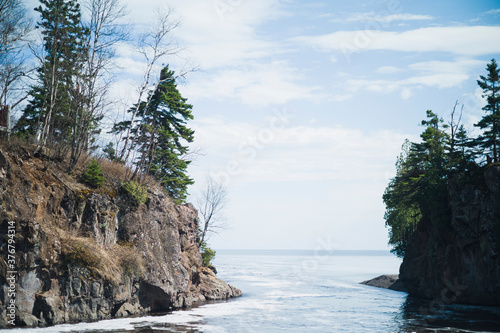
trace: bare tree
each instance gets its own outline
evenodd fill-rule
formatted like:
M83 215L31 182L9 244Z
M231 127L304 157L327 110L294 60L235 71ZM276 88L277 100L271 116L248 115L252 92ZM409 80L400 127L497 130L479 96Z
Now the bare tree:
M20 47L20 43L24 40L27 35L32 29L32 23L27 14L27 10L19 0L0 0L0 56Z
M0 104L10 104L13 109L27 97L27 93L21 82L29 70L26 64L26 56L23 55L23 51L26 47L28 34L32 31L32 22L29 18L26 9L19 0L0 0Z
M200 237L199 245L203 245L210 235L212 233L217 234L219 230L227 228L227 221L223 213L224 209L228 204L226 187L221 183L216 181L213 177L207 176L205 189L201 193L196 200L196 204L201 220L201 225L199 229Z
M166 13L162 13L159 9L156 14L156 22L150 31L140 36L138 50L143 56L146 62L146 68L142 83L138 89L139 94L136 103L131 112L132 114L128 125L124 130L126 132L120 154L118 156L118 160L127 161L131 153L134 140L132 130L143 99L149 88L152 74L158 61L167 56L179 53L180 49L170 38L171 32L179 25L179 21L172 20L173 10L169 8ZM151 92L146 102L147 107L153 94ZM161 82L159 80L152 90L153 93ZM182 73L180 76L186 75ZM122 141L120 136L119 141Z
M115 54L114 46L127 38L126 27L117 23L122 18L126 15L126 8L120 4L119 0L86 0L84 7L89 14L90 20L86 25L89 32L85 49L89 51L82 75L77 78L76 106L73 111L71 156L69 170L75 167L83 152L88 150L94 137L98 132L98 123L103 118L107 100L108 87L113 77L109 75Z
M459 116L457 121L455 121L455 116L457 109L456 111L458 104L458 99L455 104L451 113L450 120L448 124L450 128L450 154L453 155L455 151L456 141L456 135L460 128L460 124L461 122L464 105L461 107Z

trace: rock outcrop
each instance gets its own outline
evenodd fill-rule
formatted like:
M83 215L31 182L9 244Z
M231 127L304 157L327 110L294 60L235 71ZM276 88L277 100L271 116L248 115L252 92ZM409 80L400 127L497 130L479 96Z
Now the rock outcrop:
M406 288L403 282L400 280L398 275L382 275L375 278L365 281L359 283L362 284L375 287L380 288L388 289L396 291L407 292Z
M449 202L451 213L451 225L440 229L433 225L429 219L423 218L419 223L417 229L409 239L404 259L400 269L400 278L405 284L410 294L421 298L434 299L444 303L455 303L500 306L500 165L493 165L468 176L458 175L449 182Z
M148 189L148 201L136 207L116 180L99 189L91 189L78 182L75 175L67 175L62 166L52 162L49 166L40 159L31 155L29 149L18 147L14 150L0 150L0 237L1 241L0 276L0 327L9 327L9 313L15 313L14 321L18 325L42 325L121 317L188 307L197 301L221 299L240 296L242 292L218 279L210 269L203 267L198 242L198 223L197 212L190 204L176 205L159 189L152 186ZM9 311L8 306L15 297L15 310Z

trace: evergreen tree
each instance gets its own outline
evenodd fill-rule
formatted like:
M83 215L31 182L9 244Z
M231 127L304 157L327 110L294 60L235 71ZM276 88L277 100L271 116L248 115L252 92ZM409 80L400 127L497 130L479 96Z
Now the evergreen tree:
M115 124L113 131L117 133L126 131L131 128L130 132L134 139L134 147L139 153L139 157L136 163L136 172L153 175L163 184L174 200L178 202L184 201L187 195L187 186L194 183L192 179L186 173L189 162L184 158L189 149L186 144L193 141L194 131L186 126L187 121L194 118L191 113L192 105L188 104L186 98L182 97L177 88L174 73L167 66L162 69L159 82L155 90L149 93L148 100L140 104L133 124L129 121ZM133 112L138 109L134 106L128 112Z
M69 144L71 140L71 134L72 124L77 121L75 114L81 100L83 99L75 83L77 78L81 73L87 54L84 42L88 32L81 24L80 5L74 0L40 0L41 5L34 10L41 14L41 20L36 27L41 30L43 38L45 56L38 70L38 83L32 87L29 103L17 124L15 130L28 137L34 137L42 149L49 141L53 144Z
M487 114L474 126L476 126L484 130L483 134L478 137L474 142L475 145L482 149L495 163L499 162L500 136L500 112L499 108L500 104L500 94L499 69L495 60L493 58L486 68L488 74L486 77L481 75L477 83L483 91L483 97L486 97L487 103L483 109Z
M422 141L418 143L404 142L403 151L398 160L396 177L391 180L383 195L383 199L386 206L386 212L384 217L386 221L386 226L390 228L389 235L389 242L393 247L392 252L401 257L404 255L408 239L416 228L418 222L425 217L439 230L445 229L449 224L449 213L447 188L448 174L448 165L449 154L446 153L449 137L445 131L447 127L437 115L428 109L427 114L427 120L423 120L422 125L426 127L421 136Z
M95 158L88 164L87 169L83 174L82 176L82 180L89 185L95 188L99 188L103 184L105 179L104 178L102 170L100 165L96 159Z

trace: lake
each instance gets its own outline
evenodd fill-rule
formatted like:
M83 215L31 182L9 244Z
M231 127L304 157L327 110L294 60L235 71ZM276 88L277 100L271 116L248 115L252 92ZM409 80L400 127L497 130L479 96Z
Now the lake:
M386 251L268 251L219 250L215 261L219 277L244 291L242 297L226 301L211 302L186 310L152 316L107 320L91 323L67 324L44 328L26 329L17 329L13 331L40 332L83 332L87 333L110 332L302 332L500 332L500 308L455 305L451 306L439 301L422 301L409 298L406 293L360 285L359 282L384 274L397 274L401 260Z

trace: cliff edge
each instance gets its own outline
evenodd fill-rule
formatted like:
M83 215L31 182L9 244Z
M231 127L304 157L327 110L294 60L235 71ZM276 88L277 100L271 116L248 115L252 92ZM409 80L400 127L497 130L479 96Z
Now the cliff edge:
M491 165L466 176L458 175L448 183L449 202L451 213L451 223L447 226L436 227L431 220L424 218L419 222L417 229L408 240L405 256L400 269L400 278L404 283L410 295L422 298L436 299L444 303L456 303L480 305L500 306L500 165Z
M206 300L224 299L241 295L241 291L218 279L210 269L203 267L198 242L198 219L196 210L189 204L176 206L157 186L149 185L146 204L135 205L121 185L121 181L110 165L103 169L106 177L106 185L96 190L78 182L78 170L68 175L61 164L33 156L29 147L7 145L0 150L0 234L2 254L0 260L0 327L9 327L13 322L17 325L42 325L113 318L188 307L194 302Z

